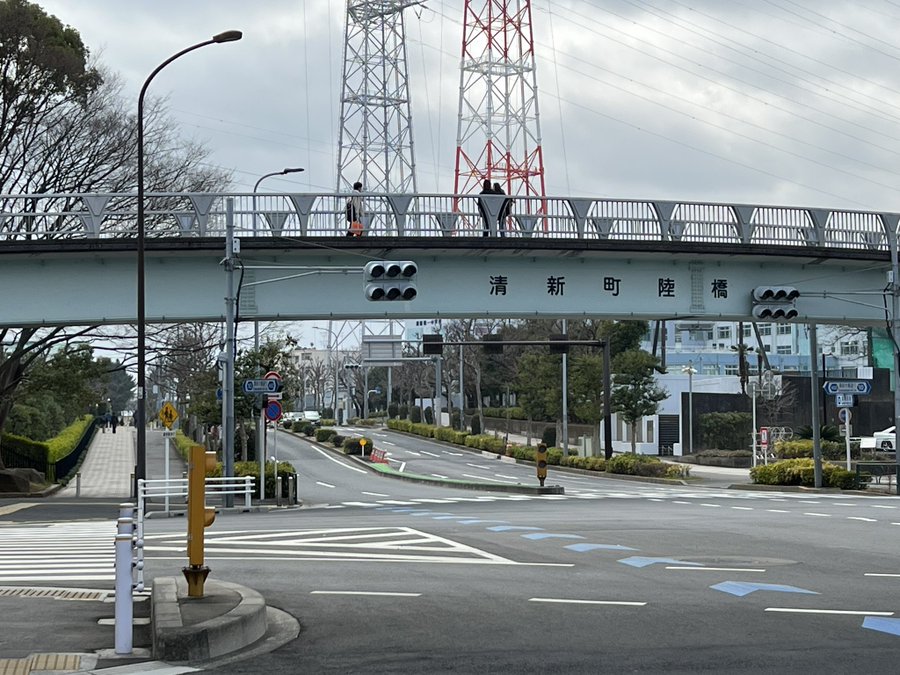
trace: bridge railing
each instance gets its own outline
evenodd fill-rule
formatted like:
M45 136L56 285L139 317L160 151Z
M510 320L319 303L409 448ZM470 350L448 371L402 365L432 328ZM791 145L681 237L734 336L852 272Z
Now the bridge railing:
M834 210L778 206L566 197L518 197L440 194L362 194L364 235L383 237L494 237L635 241L660 241L840 248L884 252L897 231L900 214ZM145 232L148 237L207 237L224 236L226 200L233 197L236 235L243 237L343 237L348 230L345 208L349 193L152 193L145 196ZM101 239L136 237L137 199L135 194L96 194L0 195L0 242L18 240Z

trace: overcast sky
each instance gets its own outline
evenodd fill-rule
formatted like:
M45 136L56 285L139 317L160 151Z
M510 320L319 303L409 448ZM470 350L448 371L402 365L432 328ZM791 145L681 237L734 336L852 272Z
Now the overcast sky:
M900 20L900 0L536 0L532 3L547 195L808 206L900 212L900 47L895 46ZM241 42L205 47L168 66L152 83L150 94L166 99L183 136L201 139L211 150L211 162L232 172L235 190L249 192L260 175L292 165L307 168L299 177L268 179L263 188L274 191L332 191L335 187L346 1L342 0L37 0L49 12L80 31L85 44L109 68L121 74L135 103L142 82L159 63L183 48L230 28L244 31ZM428 0L405 13L419 191L449 193L453 190L464 0ZM302 343L325 343L326 334L309 330Z
M900 21L900 0L533 0L533 10L547 194L774 204L900 211L900 184L897 179L900 142L900 47L894 46ZM202 139L212 151L211 161L233 172L235 190L249 191L259 175L288 166L304 166L307 172L296 179L268 179L267 189L331 191L335 184L345 5L343 0L167 0L39 0L39 5L79 31L92 52L126 79L127 93L135 98L144 79L161 62L184 47L231 28L244 31L242 42L206 47L169 65L151 84L152 96L165 96L184 135ZM405 10L419 191L450 192L453 188L463 0L426 0L424 7Z

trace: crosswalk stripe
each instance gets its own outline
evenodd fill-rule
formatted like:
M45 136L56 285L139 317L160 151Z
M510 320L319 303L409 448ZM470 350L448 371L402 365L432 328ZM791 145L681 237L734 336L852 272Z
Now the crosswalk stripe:
M116 522L111 520L80 523L56 523L36 525L8 524L0 528L0 582L55 582L114 581L115 546Z

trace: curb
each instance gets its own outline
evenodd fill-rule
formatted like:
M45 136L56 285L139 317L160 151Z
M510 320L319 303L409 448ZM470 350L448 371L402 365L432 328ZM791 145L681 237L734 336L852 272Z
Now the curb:
M152 650L154 658L170 662L187 662L208 661L245 648L264 637L267 629L267 610L265 600L258 592L235 583L208 580L205 585L206 594L201 598L188 598L186 581L170 577L154 578L151 602ZM205 617L193 622L189 615Z

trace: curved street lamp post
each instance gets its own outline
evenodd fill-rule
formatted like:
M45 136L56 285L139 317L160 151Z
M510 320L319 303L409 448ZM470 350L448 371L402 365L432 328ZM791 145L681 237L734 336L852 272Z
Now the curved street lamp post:
M144 155L143 151L144 133L143 124L145 95L150 83L161 70L178 58L192 51L208 45L236 41L242 39L242 31L231 30L215 35L210 39L185 48L167 59L154 69L144 82L139 95L137 125L138 182L137 209L137 370L137 403L135 413L135 425L137 429L136 459L134 493L137 497L137 481L146 478L146 344L145 273Z

